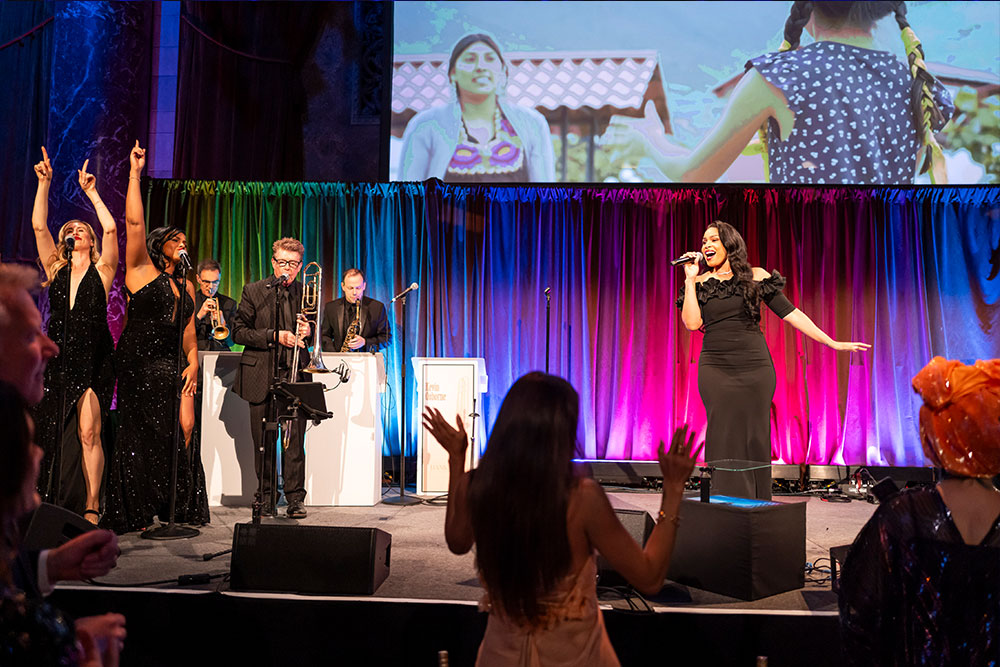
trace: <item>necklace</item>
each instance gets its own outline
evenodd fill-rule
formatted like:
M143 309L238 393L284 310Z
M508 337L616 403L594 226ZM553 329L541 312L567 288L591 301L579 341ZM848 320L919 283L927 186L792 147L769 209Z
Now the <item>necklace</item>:
M484 156L489 155L493 143L499 133L502 115L499 105L497 105L493 116L493 130L490 139L484 143L475 142L477 150ZM470 139L467 129L465 119L462 118L459 141L459 145L469 145Z
M728 270L730 271L723 271L717 272L714 274L718 276L725 275L730 275L733 273L732 270Z

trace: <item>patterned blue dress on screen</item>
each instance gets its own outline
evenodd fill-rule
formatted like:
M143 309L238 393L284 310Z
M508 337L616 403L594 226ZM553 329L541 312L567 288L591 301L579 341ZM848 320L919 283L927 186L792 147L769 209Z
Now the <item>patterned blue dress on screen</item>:
M803 184L910 184L914 181L920 139L911 110L911 88L913 80L906 65L889 52L872 50L837 42L819 41L794 51L772 53L750 60L745 67L755 68L765 79L783 92L795 117L794 128L786 140L782 140L777 122L773 118L768 121L768 147L771 182ZM946 122L955 110L951 97L940 83L936 83L933 93Z

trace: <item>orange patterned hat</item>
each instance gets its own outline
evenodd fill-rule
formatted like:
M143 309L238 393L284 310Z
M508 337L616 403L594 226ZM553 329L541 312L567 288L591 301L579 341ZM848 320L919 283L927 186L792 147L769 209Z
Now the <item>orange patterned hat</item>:
M920 433L925 455L936 465L955 475L969 477L991 477L1000 474L1000 359L977 361L972 367L937 356L914 377L911 383L924 402L920 410Z

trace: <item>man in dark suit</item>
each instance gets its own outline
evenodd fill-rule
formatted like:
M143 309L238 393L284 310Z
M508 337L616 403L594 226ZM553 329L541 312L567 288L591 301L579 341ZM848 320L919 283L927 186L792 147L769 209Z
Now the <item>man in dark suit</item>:
M245 346L233 390L249 403L251 432L254 442L255 466L260 479L262 461L260 454L261 426L268 414L269 387L274 373L272 366L273 348L278 345L278 380L301 380L301 372L291 379L290 370L295 345L299 344L301 357L310 326L304 322L298 326L299 340L294 333L302 296L302 284L295 280L302 266L303 245L293 238L283 238L273 243L271 264L274 274L266 279L245 285L231 328L234 342ZM303 445L305 417L287 423L290 435L287 449L282 448L282 464L285 496L288 502L287 517L305 518L304 459ZM271 504L271 460L264 469L263 501L265 514L274 513ZM277 318L275 311L276 300L278 305Z
M198 263L197 276L199 287L195 300L195 326L198 350L229 351L233 343L230 323L234 320L237 307L237 302L228 296L218 292L221 279L221 268L218 260L207 258ZM212 314L217 305L220 325L229 329L229 335L222 339L216 338L213 334L213 319Z
M327 351L340 352L344 345L346 335L353 321L357 317L359 326L358 333L346 341L347 351L358 352L375 352L387 345L391 337L390 329L384 304L376 300L363 296L366 286L364 274L358 268L351 268L343 273L341 285L344 296L328 303L324 307L321 327L322 341L322 350Z

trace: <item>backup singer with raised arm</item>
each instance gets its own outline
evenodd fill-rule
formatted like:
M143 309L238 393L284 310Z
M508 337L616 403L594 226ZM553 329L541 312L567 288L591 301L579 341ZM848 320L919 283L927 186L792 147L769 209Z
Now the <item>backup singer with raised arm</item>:
M267 415L270 382L275 373L272 363L272 347L278 345L278 380L303 381L301 372L290 372L295 345L305 348L303 340L309 334L309 325L304 323L298 326L299 338L294 333L302 297L302 283L295 280L302 266L304 246L297 239L281 238L272 245L272 275L244 286L237 311L231 325L234 342L244 346L234 390L249 403L250 428L254 443L255 466L259 480L262 462L260 452L262 433L260 428ZM288 504L286 514L290 519L306 518L304 478L305 457L303 444L305 416L287 423L290 431L287 449L281 448L284 491ZM261 491L264 503L263 514L273 514L275 508L270 505L271 477L266 473ZM275 299L280 305L275 319Z
M45 271L51 313L47 331L61 351L46 367L44 399L33 411L37 427L37 439L45 454L38 485L47 500L76 512L96 524L99 518L101 489L105 463L101 427L108 419L114 386L113 345L107 322L107 297L116 273L118 261L117 227L114 219L98 193L95 176L87 171L88 159L78 171L79 186L90 200L103 230L100 248L92 226L82 220L71 220L61 226L56 244L48 227L48 196L54 170L43 145L43 160L33 167L39 181L32 214L32 222L39 258ZM56 459L59 463L59 471L52 470Z
M366 285L364 273L356 268L350 268L344 272L341 284L344 296L327 303L324 307L321 328L323 350L335 352L376 352L388 344L391 334L385 307L382 302L364 296Z
M698 388L707 413L706 461L732 460L756 462L757 468L746 472L723 471L717 468L712 481L712 492L725 495L767 499L771 497L770 463L771 459L770 408L776 385L774 365L759 326L762 303L786 322L810 338L839 351L866 351L872 346L864 343L835 341L783 295L784 277L749 264L744 240L735 227L717 220L709 225L703 236L701 253L706 271L702 274L702 262L696 261L684 265L685 283L676 303L681 310L682 321L688 330L703 330L704 334L698 369ZM685 255L698 259L698 252ZM733 462L729 468L741 466Z
M186 235L176 227L158 227L147 233L140 189L140 176L145 164L145 151L136 143L130 154L131 170L126 198L126 261L125 290L128 297L127 323L116 349L118 376L117 394L120 426L109 468L107 509L101 523L119 533L142 529L151 525L155 514L163 523L169 520L174 447L179 447L175 520L182 523L204 524L209 520L204 474L194 436L194 398L199 369L193 318L193 286L184 278L183 257L186 252ZM183 442L178 446L175 441L176 418L182 430ZM178 327L183 327L181 358L178 353ZM184 366L178 378L178 365Z

